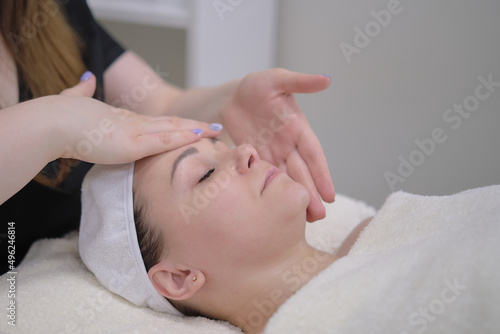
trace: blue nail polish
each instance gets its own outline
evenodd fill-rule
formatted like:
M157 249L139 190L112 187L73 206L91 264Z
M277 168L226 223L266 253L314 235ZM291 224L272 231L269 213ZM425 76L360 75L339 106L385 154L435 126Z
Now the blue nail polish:
M91 78L92 74L92 72L88 71L87 71L84 73L83 74L80 79L80 81L85 81Z
M198 135L201 135L203 132L203 130L199 128L195 129L193 129L192 132Z
M223 125L218 123L213 123L208 127L211 129L215 131L221 131L223 129Z
M331 75L327 74L321 74L326 77L328 77L331 81Z

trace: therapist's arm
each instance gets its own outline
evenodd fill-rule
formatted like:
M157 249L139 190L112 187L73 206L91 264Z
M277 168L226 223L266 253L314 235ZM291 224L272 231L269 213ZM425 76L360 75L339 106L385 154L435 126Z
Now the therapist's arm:
M227 102L226 97L230 96L230 91L234 91L239 81L238 80L214 87L204 87L185 90L167 82L157 73L141 58L132 51L127 51L110 65L104 74L104 82L105 102L114 106L134 111L140 114L155 116L176 116L211 123L223 123L221 112ZM230 145L231 139L225 130L219 138Z
M60 140L63 134L57 123L52 120L57 112L51 107L57 102L55 97L44 97L25 102L0 110L0 121L2 125L0 133L0 175L0 204L4 202L29 182L47 163L60 157L63 151L63 140Z
M91 98L95 90L95 76L57 95L41 97L0 110L0 205L22 188L50 162L59 158L72 158L94 163L124 163L136 160L148 155L156 154L183 146L206 136L213 137L219 134L209 128L207 123L165 117L160 119L143 116L124 110L115 108ZM202 137L191 130L199 128L203 130ZM80 144L85 142L85 150L82 150Z
M219 114L220 108L220 97L224 96L228 88L234 84L225 85L217 87L201 88L186 90L180 88L167 82L157 73L141 58L132 51L127 51L111 64L104 74L104 82L105 102L114 106L134 111L141 114L154 116L173 115L209 122L222 121Z

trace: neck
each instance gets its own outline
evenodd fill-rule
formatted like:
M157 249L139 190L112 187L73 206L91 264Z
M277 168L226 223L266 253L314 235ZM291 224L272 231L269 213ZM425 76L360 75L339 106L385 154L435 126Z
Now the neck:
M239 290L247 293L239 293L236 303L232 305L223 318L235 325L241 328L247 333L260 333L264 328L270 318L285 301L314 277L335 261L337 257L327 253L322 252L309 246L304 240L286 254L262 271L260 271L256 277L255 273L249 273L252 278L243 285Z

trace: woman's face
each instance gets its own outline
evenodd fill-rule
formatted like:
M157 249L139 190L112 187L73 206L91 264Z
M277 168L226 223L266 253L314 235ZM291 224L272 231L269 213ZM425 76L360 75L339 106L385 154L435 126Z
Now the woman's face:
M203 139L195 143L169 152L146 158L135 163L134 188L136 195L146 203L146 220L158 227L165 237L167 257L188 263L208 273L215 268L234 268L230 266L262 267L271 256L277 256L297 243L304 240L304 232L309 195L305 188L269 163L260 159L254 148L247 144L232 148L221 142L208 139Z

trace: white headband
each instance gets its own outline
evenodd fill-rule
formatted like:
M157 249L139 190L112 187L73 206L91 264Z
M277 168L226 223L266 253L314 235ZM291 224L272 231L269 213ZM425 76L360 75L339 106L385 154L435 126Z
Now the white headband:
M84 263L94 274L103 286L138 306L149 307L154 310L175 315L182 315L167 299L156 291L147 274L138 243L133 212L133 196L132 187L133 183L134 163L118 165L96 165L87 173L82 186L82 211L79 238L79 252Z

